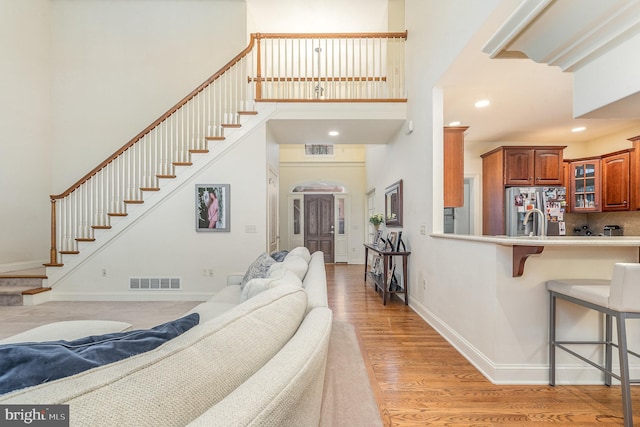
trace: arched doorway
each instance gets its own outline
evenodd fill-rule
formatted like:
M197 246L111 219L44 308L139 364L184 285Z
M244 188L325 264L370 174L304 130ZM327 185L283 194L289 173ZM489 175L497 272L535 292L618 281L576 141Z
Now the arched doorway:
M336 183L315 181L300 183L291 188L288 209L290 216L288 221L289 225L289 241L293 247L298 246L305 246L312 252L319 250L323 252L327 263L348 262L348 217L349 195L347 190L343 185Z

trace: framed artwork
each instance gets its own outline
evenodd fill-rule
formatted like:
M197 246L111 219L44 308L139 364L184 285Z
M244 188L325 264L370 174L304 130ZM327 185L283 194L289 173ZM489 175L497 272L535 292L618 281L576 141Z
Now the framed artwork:
M395 263L389 268L388 269L386 283L387 283L389 287L389 291L393 291L395 290L394 286L396 286L395 273L396 266Z
M397 233L397 232L393 231L395 232L390 232L387 237L388 246L387 249L391 251L396 251Z
M372 272L375 275L379 275L381 274L383 270L383 266L382 262L383 262L382 258L383 257L375 255L373 259Z
M380 242L380 240L382 236L382 230L376 230L376 232L374 238L373 244L374 246L378 246Z
M196 232L230 232L230 184L196 184L196 192L195 196L196 200Z

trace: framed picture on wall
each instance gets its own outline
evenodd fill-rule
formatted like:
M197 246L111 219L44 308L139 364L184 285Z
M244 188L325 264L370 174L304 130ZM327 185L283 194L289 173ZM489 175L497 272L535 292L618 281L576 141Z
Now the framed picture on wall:
M195 197L196 207L196 232L230 232L230 184L197 184Z

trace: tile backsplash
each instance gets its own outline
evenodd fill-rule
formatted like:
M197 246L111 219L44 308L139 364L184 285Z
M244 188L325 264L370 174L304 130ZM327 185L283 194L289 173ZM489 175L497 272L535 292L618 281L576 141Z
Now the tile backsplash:
M565 218L567 235L584 235L584 232L575 233L573 228L580 228L584 225L587 225L589 230L595 235L603 233L603 227L606 225L619 225L623 230L624 236L640 236L640 211L635 211L631 212L610 212L600 213L578 214L565 214Z

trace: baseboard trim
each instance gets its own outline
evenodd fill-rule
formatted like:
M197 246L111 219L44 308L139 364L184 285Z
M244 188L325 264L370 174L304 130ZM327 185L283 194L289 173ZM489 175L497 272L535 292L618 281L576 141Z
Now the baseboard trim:
M50 301L142 301L207 301L216 293L193 293L177 292L155 291L134 292L120 293L88 293L64 292L56 291L54 287L50 297Z
M412 299L409 306L426 322L432 327L480 372L484 376L492 383L498 385L547 385L549 378L548 364L496 364L489 358L451 328L441 319L423 305ZM559 364L556 368L556 385L603 385L605 375L598 370L580 362L576 358L576 362ZM640 366L630 366L630 374L632 378L640 378ZM616 363L613 367L614 372L618 371ZM620 384L615 379L612 384ZM614 360L618 357L614 351ZM558 355L565 352L558 351Z

